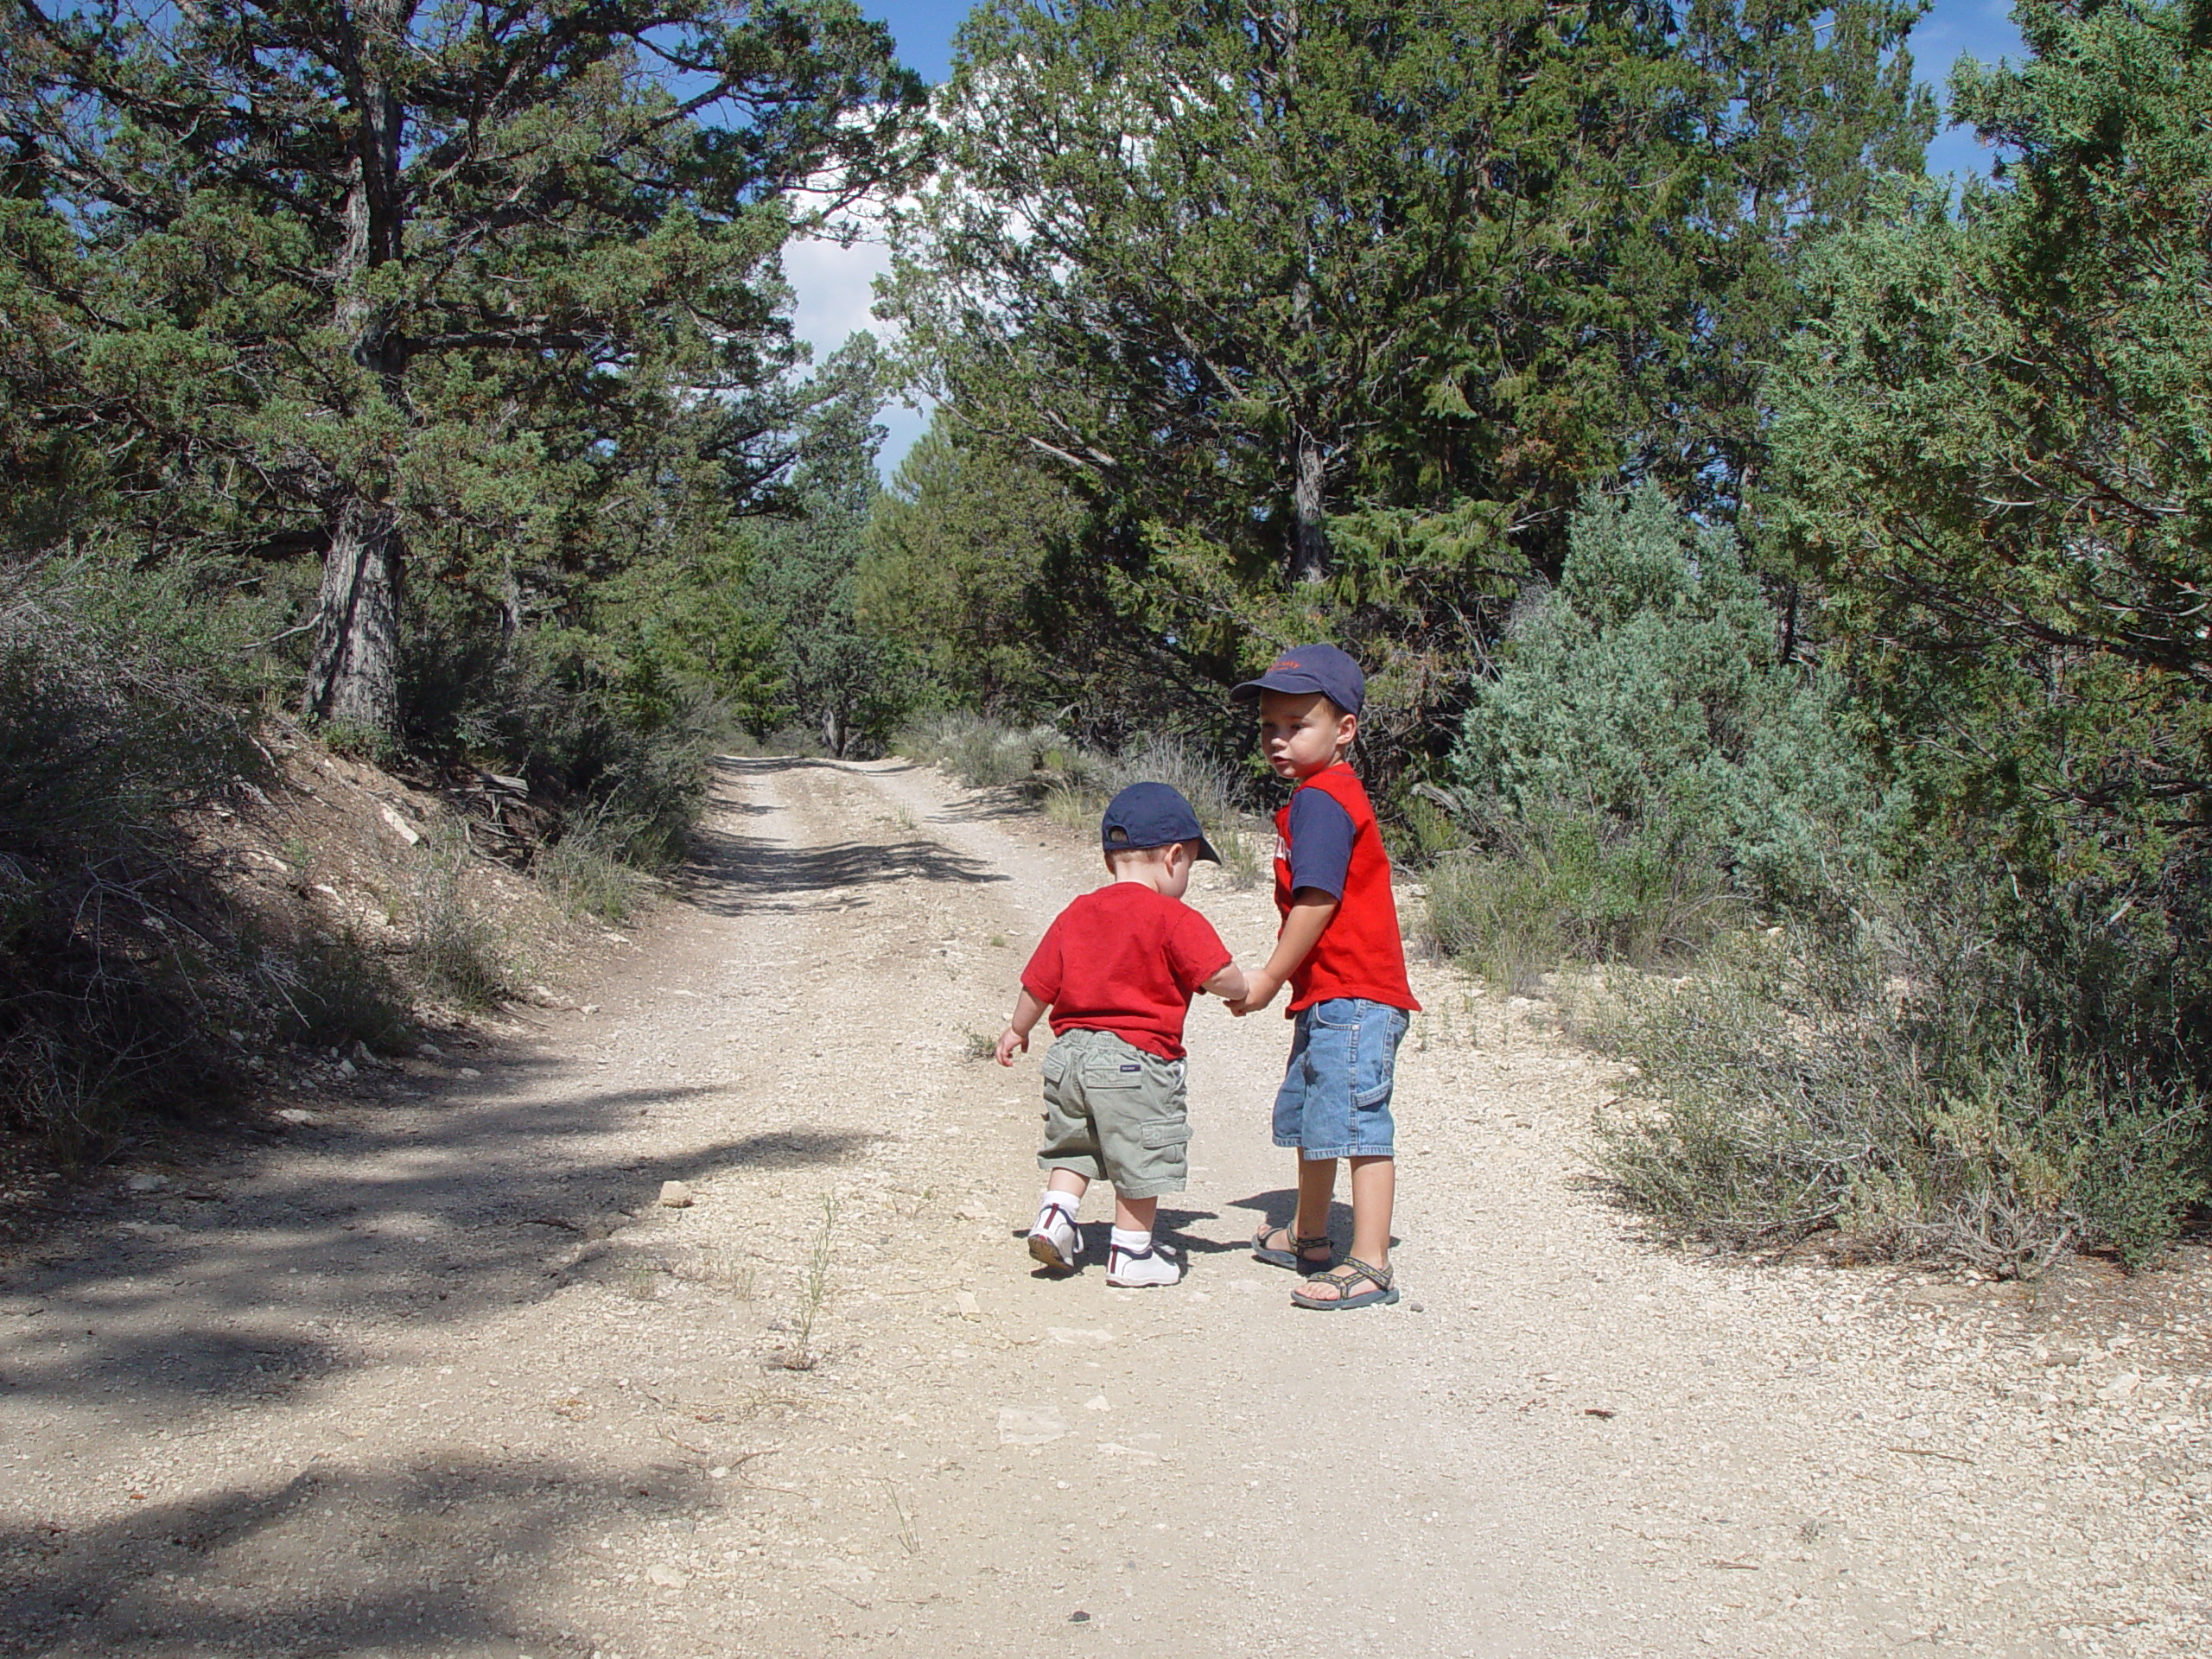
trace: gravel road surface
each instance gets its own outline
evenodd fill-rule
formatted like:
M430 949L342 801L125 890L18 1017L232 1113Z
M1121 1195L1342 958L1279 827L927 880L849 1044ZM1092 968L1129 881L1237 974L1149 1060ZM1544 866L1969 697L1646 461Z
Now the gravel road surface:
M729 760L692 881L577 998L594 1012L534 1013L512 1039L416 1068L420 1099L323 1101L279 1143L203 1169L120 1172L96 1204L0 1278L0 1654L599 1659L739 1655L1319 1656L2190 1656L2209 1654L2207 1252L2126 1283L2092 1263L2021 1287L1884 1269L1728 1263L1659 1249L1589 1180L1578 1146L1614 1074L1549 1029L1543 1008L1478 993L1446 965L1415 965L1421 1016L1400 1062L1402 1304L1339 1315L1294 1312L1289 1274L1254 1263L1243 1245L1261 1216L1287 1218L1290 1168L1267 1134L1287 1027L1203 1005L1192 1019L1192 1189L1161 1207L1193 1270L1174 1290L1107 1290L1103 1192L1085 1209L1092 1266L1067 1281L1036 1274L1020 1241L1036 1196L1037 1052L1005 1071L971 1057L1003 1020L1025 955L1058 906L1100 878L1094 852L1040 817L905 764ZM1207 869L1192 896L1247 963L1273 935L1268 895L1229 890Z

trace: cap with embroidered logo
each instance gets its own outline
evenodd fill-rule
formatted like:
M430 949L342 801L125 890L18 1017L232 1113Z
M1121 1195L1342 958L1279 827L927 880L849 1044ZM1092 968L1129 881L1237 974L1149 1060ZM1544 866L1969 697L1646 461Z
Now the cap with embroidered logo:
M1314 644L1294 648L1281 654L1263 675L1236 685L1230 693L1233 699L1255 698L1263 691L1321 694L1344 713L1359 714L1364 697L1364 675L1358 664L1342 649L1325 644Z

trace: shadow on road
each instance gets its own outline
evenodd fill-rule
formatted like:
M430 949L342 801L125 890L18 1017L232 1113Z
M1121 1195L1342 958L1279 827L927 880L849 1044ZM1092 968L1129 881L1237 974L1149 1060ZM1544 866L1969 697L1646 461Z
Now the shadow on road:
M574 1571L589 1529L616 1516L696 1513L715 1496L702 1470L672 1463L639 1466L613 1476L549 1459L493 1459L458 1450L379 1469L319 1463L288 1479L239 1483L189 1503L149 1503L111 1523L70 1532L35 1522L0 1529L0 1655L124 1652L145 1659L194 1654L582 1655L595 1643L531 1593L540 1580L533 1562ZM334 1536L347 1546L334 1560Z
M724 800L721 823L709 823L697 834L686 869L688 898L702 911L720 916L777 911L835 909L865 901L861 890L904 880L973 885L1004 882L1008 877L918 834L888 842L849 842L798 848L779 838L731 827L728 814L735 804ZM760 778L813 769L840 770L834 762L791 757L766 758L720 757L714 764L726 779Z
M423 1134L416 1111L336 1131L312 1130L330 1154L210 1172L189 1198L111 1200L105 1228L80 1257L9 1275L10 1319L0 1329L0 1389L17 1402L46 1395L57 1402L114 1397L118 1415L164 1421L285 1398L353 1362L339 1329L378 1316L441 1325L493 1306L535 1302L607 1253L584 1247L614 1239L652 1207L663 1179L701 1182L733 1169L841 1164L861 1154L869 1137L796 1128L747 1135L660 1160L599 1156L588 1144L639 1110L715 1090L707 1087L580 1089L523 1060L486 1084L510 1099L472 1104L449 1133Z

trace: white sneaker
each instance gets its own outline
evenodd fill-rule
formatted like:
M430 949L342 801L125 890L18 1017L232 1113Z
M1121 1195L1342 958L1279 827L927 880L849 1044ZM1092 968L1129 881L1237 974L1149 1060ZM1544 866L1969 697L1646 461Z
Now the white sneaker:
M1028 1249L1032 1257L1049 1268L1063 1272L1073 1272L1082 1254L1081 1231L1065 1210L1056 1205L1041 1208L1037 1222L1028 1236Z
M1156 1241L1143 1251L1130 1251L1116 1244L1109 1250L1106 1282L1109 1287L1167 1287L1178 1284L1184 1272L1172 1249Z

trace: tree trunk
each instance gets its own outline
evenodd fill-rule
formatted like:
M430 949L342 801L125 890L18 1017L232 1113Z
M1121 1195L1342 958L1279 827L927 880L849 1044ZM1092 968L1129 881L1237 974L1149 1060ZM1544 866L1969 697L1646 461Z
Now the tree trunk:
M390 507L357 498L344 504L332 537L319 594L315 642L303 704L309 715L321 721L390 736L398 728L398 656L401 536Z
M1325 581L1331 570L1331 554L1325 521L1325 454L1319 442L1302 429L1298 434L1294 503L1294 524L1289 575L1295 584Z
M824 706L822 717L822 734L824 747L833 758L842 760L849 738L845 711L841 702L834 700Z
M379 400L395 411L402 408L405 346L394 333L390 309L366 296L367 275L403 253L404 216L401 200L402 107L385 76L402 54L414 0L363 0L342 37L350 52L343 67L355 129L344 212L344 238L333 269L334 322L354 363L368 373L356 403L337 412L352 422L375 416L360 404ZM403 542L392 506L393 480L371 467L344 476L330 505L332 532L319 594L315 640L302 704L308 716L391 736L399 730L398 622Z

